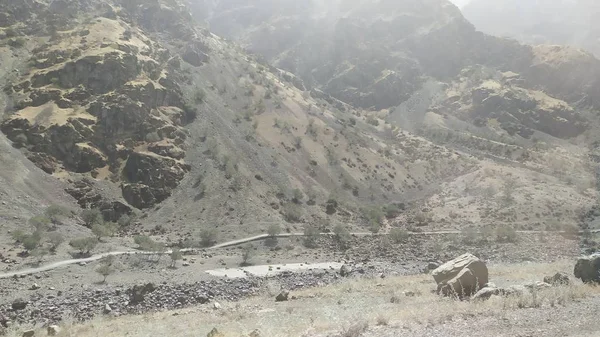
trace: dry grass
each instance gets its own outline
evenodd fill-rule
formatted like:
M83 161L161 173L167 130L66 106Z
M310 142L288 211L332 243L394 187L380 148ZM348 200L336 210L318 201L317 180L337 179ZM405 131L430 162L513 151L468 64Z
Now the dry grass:
M403 277L392 277L385 279L373 279L351 280L339 284L293 292L297 300L279 303L267 294L235 303L222 303L222 309L216 310L206 306L169 312L152 313L140 316L129 316L113 319L99 319L80 325L67 323L61 336L75 336L79 337L98 336L108 337L113 336L204 336L215 326L227 336L246 335L258 328L262 336L360 336L371 326L409 327L438 325L455 319L490 316L502 317L509 311L531 308L563 306L587 297L600 295L599 288L576 283L570 286L551 288L520 296L494 297L487 301L457 301L435 295L432 291L436 286L428 274ZM520 284L527 281L537 281L557 271L568 271L573 263L559 262L551 264L490 265L491 280L500 286ZM414 292L417 296L405 296L408 291Z

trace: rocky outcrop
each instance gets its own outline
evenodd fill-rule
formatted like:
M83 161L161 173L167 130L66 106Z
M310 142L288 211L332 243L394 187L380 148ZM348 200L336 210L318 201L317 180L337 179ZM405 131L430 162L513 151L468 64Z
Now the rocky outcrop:
M34 48L30 62L32 69L19 75L13 83L5 88L15 102L12 113L0 124L0 128L17 147L27 149L30 160L49 174L75 173L123 184L122 189L126 200L136 207L150 207L167 198L190 167L181 161L185 156L185 142L187 135L183 127L195 118L195 110L185 103L177 78L177 69L173 69L169 60L179 59L157 43L141 43L149 40L141 31L134 33L120 17L128 13L128 20L137 19L151 30L166 30L175 34L193 32L192 25L180 25L190 18L179 8L164 7L158 2L130 4L123 11L91 21L77 28L78 34L56 34L50 42ZM131 211L105 200L98 191L87 184L77 182L68 192L77 198L82 207L100 207L106 211L105 217L112 218ZM52 6L45 7L41 3L37 13L52 12L61 17L53 8L63 8L74 16L82 10L107 12L115 6L85 6L79 2L54 1ZM206 54L210 49L193 33L186 47L196 53L198 66L208 61ZM126 180L122 181L121 171L124 166Z
M483 261L471 254L465 254L445 263L433 271L432 275L437 284L437 292L446 296L456 296L460 298L471 296L481 289L485 288L486 283L488 283L488 271L487 267Z
M170 196L170 191L176 187L190 167L173 159L149 153L134 153L129 156L123 172L128 182L122 186L123 196L128 202L138 208L147 208L166 199Z
M535 131L540 131L559 138L570 138L580 135L590 126L579 111L566 102L549 96L543 92L524 88L525 81L521 75L511 72L502 73L486 67L470 67L463 70L457 78L448 87L446 91L446 97L440 105L430 109L442 115L452 115L472 123L478 126L486 126L491 120L511 135L518 135L525 138L530 138Z
M574 268L574 276L579 279L580 279L585 283L600 283L600 254L593 254L589 256L581 257L578 259Z

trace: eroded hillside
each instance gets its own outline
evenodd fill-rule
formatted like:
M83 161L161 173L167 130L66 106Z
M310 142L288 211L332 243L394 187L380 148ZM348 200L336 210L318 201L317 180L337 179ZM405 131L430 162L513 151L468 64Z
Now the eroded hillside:
M172 239L184 239L204 228L217 228L226 238L265 232L270 223L284 223L287 231L301 231L307 223L326 231L340 222L356 230L461 228L469 224L483 226L504 223L521 228L547 228L552 220L576 226L581 213L595 203L593 164L588 153L596 125L599 60L568 48L547 46L532 47L478 33L454 5L442 0L420 1L380 1L376 6L362 1L317 3L220 1L184 3L177 1L35 1L2 5L3 18L0 36L3 50L16 56L3 86L8 103L1 130L22 153L45 172L69 185L66 190L85 208L100 208L109 221L138 209L143 210L142 225L156 234L170 234ZM202 19L210 23L210 31L200 26ZM250 56L242 47L259 54ZM235 39L231 42L213 32Z

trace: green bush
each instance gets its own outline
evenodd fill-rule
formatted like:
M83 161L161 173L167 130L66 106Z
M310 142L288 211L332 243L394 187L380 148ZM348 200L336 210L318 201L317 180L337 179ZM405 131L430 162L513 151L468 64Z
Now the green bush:
M95 248L98 243L98 240L94 237L86 237L82 238L72 239L69 243L70 246L78 250L82 254L88 254Z
M304 228L304 232L303 230L304 238L304 243L305 247L310 248L316 248L317 246L317 239L320 233L319 232L318 228L317 228L313 225L308 224Z
M286 221L291 223L298 222L301 220L302 216L302 211L299 205L298 205L294 203L287 203L283 208L283 215Z
M95 224L101 224L104 222L102 214L99 209L86 209L81 212L81 217L85 225L90 228Z
M349 231L345 226L341 224L337 224L334 228L333 231L336 240L345 250L348 246L349 242L351 238L351 235Z
M281 227L279 224L275 224L275 223L270 225L267 231L268 235L273 238L280 234L281 232Z
M406 230L398 228L394 228L390 230L389 236L392 241L397 244L407 242L410 236L409 232Z
M200 233L200 243L203 247L207 247L211 246L217 242L217 230L213 228L209 229L203 229Z
M44 213L53 223L58 222L61 218L69 216L70 212L67 208L57 205L50 205L45 211Z
M508 225L501 225L496 228L496 240L499 242L516 242L517 240L517 234L516 230L512 227Z

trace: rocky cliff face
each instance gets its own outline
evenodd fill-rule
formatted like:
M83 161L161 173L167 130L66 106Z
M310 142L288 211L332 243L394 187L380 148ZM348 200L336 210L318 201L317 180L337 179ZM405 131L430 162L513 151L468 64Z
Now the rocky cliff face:
M157 17L159 4L147 4L130 11L105 3L56 1L46 8L41 2L32 1L13 8L8 14L26 7L31 20L46 30L28 35L32 49L25 71L19 72L14 81L3 88L14 102L0 128L18 147L26 149L28 158L48 173L58 175L71 172L98 179L107 178L122 185L124 199L137 208L148 208L165 199L190 168L184 162L186 133L183 127L195 118L196 111L185 103L181 89L173 78L178 70L175 66L180 58L148 37L144 30L132 26L137 20L148 25L171 18L172 11L165 9L166 17ZM14 25L15 34L29 34ZM97 206L88 204L85 198L80 198L82 206ZM96 13L96 17L83 17L84 10L88 15ZM179 31L176 27L173 34L190 34ZM57 24L48 24L47 20L55 20ZM173 27L156 27L168 31Z
M600 73L597 58L566 47L532 47L509 40L489 36L476 31L455 6L444 0L417 1L413 0L368 2L362 1L333 1L325 5L319 2L306 2L301 5L293 5L291 1L263 2L213 1L197 7L197 15L211 24L211 28L223 35L237 39L250 50L262 55L275 64L300 76L308 87L316 87L338 99L360 108L377 110L394 107L405 101L421 88L428 79L449 82L470 66L478 64L502 72L510 71L519 74L523 80L521 89L544 91L581 109L597 109L600 105L595 101L600 87L596 79ZM564 134L572 137L584 129L577 127Z

